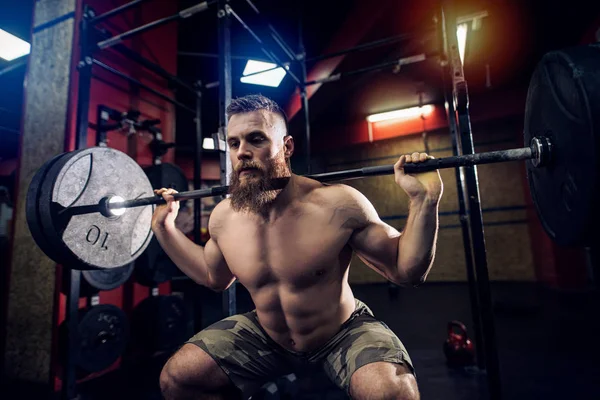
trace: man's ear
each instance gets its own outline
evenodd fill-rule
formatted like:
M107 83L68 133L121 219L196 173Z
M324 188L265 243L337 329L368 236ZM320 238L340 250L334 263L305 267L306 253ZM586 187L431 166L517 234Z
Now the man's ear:
M295 146L293 138L291 135L286 135L284 138L284 153L285 157L289 158L293 155Z

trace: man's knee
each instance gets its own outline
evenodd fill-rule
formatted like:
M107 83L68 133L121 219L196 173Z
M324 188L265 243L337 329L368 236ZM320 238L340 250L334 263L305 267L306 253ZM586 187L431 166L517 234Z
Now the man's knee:
M181 398L180 393L185 392L193 391L197 393L214 393L226 389L231 383L227 376L213 359L208 354L198 347L192 344L186 344L172 356L162 369L160 377L160 386L163 393L167 399L172 398Z
M379 399L402 400L419 400L420 398L416 379L408 367L400 364L382 363L379 362L366 365L360 368L353 374L350 384L350 392L352 399L361 400Z

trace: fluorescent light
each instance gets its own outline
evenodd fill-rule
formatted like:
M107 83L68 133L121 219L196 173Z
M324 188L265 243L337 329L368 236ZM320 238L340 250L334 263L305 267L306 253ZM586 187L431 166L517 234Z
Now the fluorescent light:
M22 56L29 54L30 52L31 45L27 42L1 29L0 30L0 57L7 61L11 61Z
M248 60L241 79L241 82L246 83L274 87L278 87L286 73L284 69L280 67L278 68L276 64L252 60ZM245 75L255 74L250 76ZM266 71L263 73L259 72Z
M425 105L421 107L415 107L380 113L367 116L367 121L372 123L382 121L394 119L404 119L414 117L418 117L427 115L433 112L435 106L431 105Z
M464 59L466 44L467 35L468 29L468 24L464 23L457 26L457 36L459 51L461 62L464 66Z
M214 140L211 138L204 138L203 141L203 149L212 150L216 149L215 148L214 144Z

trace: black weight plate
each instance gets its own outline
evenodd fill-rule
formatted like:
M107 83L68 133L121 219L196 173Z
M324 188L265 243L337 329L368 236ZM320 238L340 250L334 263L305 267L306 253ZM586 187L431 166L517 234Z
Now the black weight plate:
M82 278L80 288L80 297L88 297L96 294L101 290L105 291L117 288L125 283L133 273L134 267L134 262L124 267L98 270L86 270L82 271ZM63 275L63 281L62 290L66 295L68 286L68 280L71 272L67 271Z
M82 272L82 275L88 285L93 288L106 291L118 288L126 282L132 274L134 269L134 263L131 263L123 267L117 268L98 270L87 270Z
M41 225L39 210L39 197L41 185L45 178L48 171L53 164L66 154L62 153L44 163L38 170L33 177L29 185L26 197L26 218L28 226L34 240L40 249L50 258L57 263L61 263L59 253L56 248L50 245L48 240L45 235Z
M135 276L136 282L149 287L154 287L161 283L171 280L174 276L179 275L179 271L177 267L164 251L156 238L152 239L145 251L135 260Z
M129 327L126 315L121 309L113 305L103 304L79 312L79 321L76 333L75 365L83 374L102 371L112 365L125 351L129 335ZM67 343L67 326L66 321L60 326L61 344L63 348Z
M547 234L560 245L580 245L589 242L594 227L598 222L598 208L594 204L599 195L599 164L598 160L600 145L600 49L593 46L582 46L546 54L539 63L531 79L526 103L524 141L527 146L533 137L548 137L552 144L551 165L539 168L534 167L531 161L527 161L527 173L531 194L540 220Z
M173 188L179 192L188 191L189 187L188 181L183 171L176 165L168 163L159 164L144 168L144 171L147 175L153 188L155 189L166 188ZM182 208L186 207L187 203L185 201L180 203Z
M95 205L103 198L116 195L126 199L152 196L153 192L149 182L141 167L125 154L115 149L100 147L96 147L75 152L69 157L63 157L50 168L42 185L39 204L42 226L52 245L58 247L65 253L64 264L70 268L85 269L106 269L123 267L134 261L144 250L152 237L151 220L153 210L152 206L128 208L122 216L108 218L103 216L98 212L72 216L67 219L61 216L60 211L72 206Z
M174 349L182 344L189 338L187 315L185 303L180 297L174 296L165 296L161 295L147 298L140 303L134 310L132 317L132 334L135 343L147 352L165 351Z

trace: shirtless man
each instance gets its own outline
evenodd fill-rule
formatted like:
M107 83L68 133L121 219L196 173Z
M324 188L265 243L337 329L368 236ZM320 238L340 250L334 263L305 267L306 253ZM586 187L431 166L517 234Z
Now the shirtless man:
M236 279L249 291L256 309L249 313L228 317L202 330L181 347L164 366L159 380L165 399L228 399L250 394L272 379L295 371L317 367L353 399L419 399L419 394L412 363L402 343L385 324L375 319L370 309L354 297L348 282L349 265L353 251L369 266L396 285L415 286L424 282L433 262L438 228L438 206L443 186L438 171L413 175L404 174L402 166L408 162L421 162L430 157L423 153L401 156L395 165L395 181L410 197L410 210L406 226L402 233L381 221L371 203L358 191L347 185L327 185L291 173L289 160L294 151L294 140L287 134L287 118L276 103L262 96L254 95L233 100L228 108L228 143L232 165L230 197L220 202L210 215L209 230L211 238L204 247L196 245L174 227L178 207L171 188L158 190L168 204L157 208L153 217L153 231L165 251L184 273L199 284L216 291L226 290ZM269 190L272 178L290 177L283 189Z

